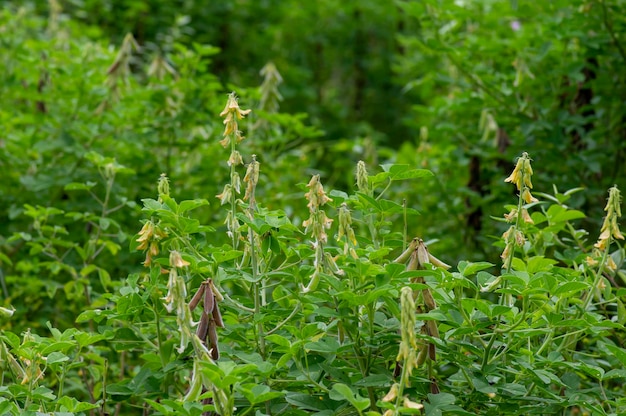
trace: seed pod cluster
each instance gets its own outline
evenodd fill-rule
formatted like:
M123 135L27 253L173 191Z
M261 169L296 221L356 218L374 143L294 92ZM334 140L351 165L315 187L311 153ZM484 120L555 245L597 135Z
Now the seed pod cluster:
M408 247L394 262L401 263L407 262L406 270L424 270L427 264L440 268L447 269L451 267L429 253L428 249L422 239L414 238L411 242ZM413 296L416 303L416 313L421 314L437 308L436 303L429 288L414 291ZM432 342L423 342L417 341L419 351L417 355L417 365L423 364L427 357L434 362L436 358L436 345ZM436 320L426 320L421 329L422 334L427 335L433 338L440 338ZM425 284L423 277L417 277L411 280L415 283Z
M219 352L217 332L216 327L224 328L224 325L218 303L224 299L213 283L212 279L208 279L201 284L198 290L194 295L189 304L191 312L202 302L203 307L201 317L197 327L196 334L208 349L213 360L219 359Z

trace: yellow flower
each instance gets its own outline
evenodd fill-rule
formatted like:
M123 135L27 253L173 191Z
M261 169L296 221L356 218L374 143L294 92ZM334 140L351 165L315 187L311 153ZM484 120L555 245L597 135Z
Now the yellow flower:
M590 267L593 267L597 265L598 263L599 262L590 256L587 256L585 260L586 264Z
M142 228L138 233L139 237L136 241L140 243L137 247L137 250L144 250L148 248L149 241L151 240L154 235L154 225L151 221L147 221Z
M408 399L408 397L405 397L403 402L403 406L406 408L420 410L424 408L424 407L422 404L414 402Z
M251 109L245 110L241 110L238 104L236 95L234 92L230 92L227 103L220 115L222 117L226 116L227 119L233 117L233 113L238 119L242 119L251 112Z
M172 267L176 267L180 268L185 267L190 265L189 261L184 260L179 252L175 250L174 250L170 252L170 264Z
M530 224L534 224L534 222L530 216L528 212L524 207L522 210L522 218L525 222Z
M225 137L219 143L226 148L231 142L232 135L238 143L244 139L241 133L238 129L238 125L237 121L242 119L252 111L250 110L241 110L238 104L236 95L233 91L229 96L225 108L220 114L220 116L225 118L223 122L225 126L223 136Z
M518 212L517 209L512 209L509 214L504 214L504 217L507 222L513 222L517 217Z
M534 197L531 194L528 187L524 187L521 194L522 199L527 203L538 202L538 200Z
M609 189L609 196L607 204L604 209L607 213L602 226L600 235L597 242L594 246L595 247L603 251L610 243L610 238L612 237L616 239L625 239L619 228L618 219L621 215L621 209L620 205L621 199L620 192L618 188L615 186Z
M399 387L397 383L394 383L389 391L382 399L383 402L390 402L396 399Z
M518 163L509 177L508 177L503 181L515 184L517 186L518 190L521 189L522 180L520 170L521 170L521 166L519 160Z
M522 192L522 197L526 203L537 202L537 200L530 195L529 189L532 189L531 177L533 172L528 154L525 151L520 158L519 157L513 172L504 181L515 184L518 190Z

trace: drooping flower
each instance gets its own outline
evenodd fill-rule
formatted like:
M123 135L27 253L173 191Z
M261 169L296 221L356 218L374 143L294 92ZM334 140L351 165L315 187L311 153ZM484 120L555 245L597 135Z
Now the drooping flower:
M597 242L594 246L600 250L604 250L610 243L611 238L624 240L624 237L619 227L618 220L621 216L621 195L617 186L614 186L609 189L609 197L604 210L607 213L602 226L600 235Z
M238 120L242 119L252 111L250 109L244 110L240 109L237 100L236 94L233 91L229 96L225 107L219 116L224 117L224 122L225 127L223 135L224 139L219 142L225 147L231 144L231 140L234 138L236 143L241 142L244 138L238 128Z
M537 202L537 199L531 195L530 190L532 187L531 177L533 173L530 161L531 161L528 153L524 152L520 158L519 157L513 172L503 181L515 184L517 188L521 193L521 197L526 203Z

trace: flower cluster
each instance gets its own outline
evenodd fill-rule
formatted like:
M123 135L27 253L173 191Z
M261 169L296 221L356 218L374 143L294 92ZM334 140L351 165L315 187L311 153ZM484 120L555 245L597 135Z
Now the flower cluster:
M236 144L237 143L241 142L244 138L241 132L238 128L238 120L241 120L252 111L250 109L244 110L240 109L237 100L236 94L233 91L228 97L227 103L220 115L224 120L225 129L223 134L224 139L219 142L224 147L229 146L234 138ZM231 156L230 158L237 159L236 157Z
M532 187L531 177L533 172L530 162L531 160L527 152L523 152L510 176L505 179L505 182L513 183L521 193L520 196L523 201L527 203L538 202L538 200L531 195L530 190Z
M603 223L598 241L594 246L600 250L604 250L610 242L611 238L624 240L624 237L619 228L618 222L618 218L621 217L621 209L620 205L621 201L621 197L620 192L616 185L609 189L609 197L604 210L607 214Z
M503 262L503 268L509 269L511 266L515 248L523 246L526 240L521 229L522 223L534 223L523 203L530 204L538 201L531 193L532 185L531 178L533 171L528 153L524 152L518 160L514 169L510 176L505 179L505 182L513 183L520 192L518 207L503 216L509 222L515 223L501 236L505 243L505 247L501 255Z
M176 309L176 316L177 322L181 335L181 341L178 350L179 354L183 352L191 338L192 331L191 330L192 323L190 310L186 301L187 291L184 279L179 275L178 270L185 268L191 264L183 259L181 255L178 251L173 250L170 253L169 261L170 265L169 276L167 286L168 292L164 300L166 310L170 313Z
M586 258L586 263L592 267L597 266L599 258L603 257L603 252L606 252L612 241L619 239L624 241L624 236L619 228L618 220L621 216L621 195L617 186L613 186L609 191L609 195L607 204L603 210L607 213L604 220L598 240L594 245L594 249L592 254ZM617 271L617 266L611 255L606 255L605 268L612 272Z
M239 129L238 122L251 112L251 110L242 110L239 106L235 92L228 95L227 103L224 109L220 114L224 119L225 128L223 134L223 139L219 142L225 147L230 146L230 155L227 162L230 169L230 182L225 185L222 192L216 196L220 201L222 205L230 202L230 209L227 215L225 222L228 231L228 235L232 238L233 246L236 247L240 236L239 230L240 226L239 221L236 216L236 206L237 194L241 194L241 180L239 174L236 170L237 166L243 164L243 158L236 148L236 144L242 141L244 137Z
M146 258L143 264L147 267L151 265L153 257L159 254L159 241L167 236L167 233L163 230L151 220L146 221L139 233L138 232L139 238L135 240L140 243L137 247L137 250L146 250Z
M305 194L305 198L309 201L307 205L309 209L310 215L308 219L302 222L305 229L305 233L311 234L314 239L313 246L315 250L314 268L314 272L308 285L302 290L306 292L314 290L319 282L320 274L323 270L324 265L327 265L332 273L342 274L342 272L337 266L332 256L328 253L324 253L324 246L327 242L328 238L326 230L330 228L333 220L328 218L321 207L332 199L327 196L320 181L319 175L314 175L308 184L309 191Z
M337 241L341 241L341 239L345 237L344 248L344 255L351 254L349 255L356 259L358 257L355 248L357 244L356 236L352 227L352 218L351 213L346 203L342 203L338 210L338 222L339 228L337 236Z
M310 190L305 194L305 198L310 202L307 205L310 212L310 217L302 223L306 229L305 232L313 235L318 242L327 243L327 235L325 230L330 228L333 220L328 218L325 213L325 212L319 208L331 200L326 194L320 181L320 175L314 175L307 186Z

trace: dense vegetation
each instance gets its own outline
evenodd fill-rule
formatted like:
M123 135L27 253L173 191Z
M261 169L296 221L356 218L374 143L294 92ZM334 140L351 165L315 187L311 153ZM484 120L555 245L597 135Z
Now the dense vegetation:
M222 415L579 414L616 415L626 413L625 275L620 190L625 188L626 2L620 0L528 2L504 1L243 1L223 2L102 0L5 2L0 12L0 125L0 199L0 414L103 415L107 414Z

